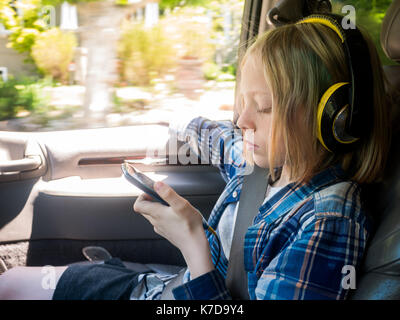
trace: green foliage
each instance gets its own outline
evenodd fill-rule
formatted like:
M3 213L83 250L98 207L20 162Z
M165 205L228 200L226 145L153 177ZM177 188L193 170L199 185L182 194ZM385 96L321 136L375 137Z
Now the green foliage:
M207 80L226 81L230 81L235 80L236 74L236 66L234 65L226 65L221 67L221 68L216 64L212 62L208 62L203 65L203 71L204 75Z
M163 16L160 21L171 36L170 35L171 44L176 46L180 57L189 56L199 58L204 62L203 66L203 70L206 80L212 80L229 79L236 75L237 59L237 52L239 44L240 29L244 2L243 0L222 0L218 1L205 1L202 6L197 6L177 7L167 15ZM224 29L227 10L231 13L232 24L228 34Z
M191 6L202 6L206 5L212 1L209 0L161 0L159 4L159 6L161 10L165 10L167 8L172 9L176 7Z
M209 11L211 14L213 25L213 33L210 35L216 45L216 48L214 56L214 60L217 61L223 76L229 79L229 75L236 77L237 60L238 58L237 54L238 52L240 41L241 24L244 5L244 0L224 0L222 1L212 1L209 5ZM224 31L225 17L228 9L231 15L232 23L230 30ZM229 38L225 38L228 34Z
M363 10L372 11L370 10L379 11L385 11L388 7L392 1L393 0L335 0L331 2L339 2L343 5L349 4L354 6L356 10L360 10L359 9Z
M19 80L12 78L6 82L0 81L0 120L4 120L14 118L21 112L26 111L30 113L37 111L47 105L47 100L43 93L44 86L49 84L46 82L38 82L33 79L25 79Z
M211 40L213 32L212 27L206 16L206 11L203 7L196 8L192 7L178 8L168 15L161 18L159 23L168 34L171 46L176 46L178 58L184 57L187 58L199 58L204 61L210 60L215 50L215 46Z
M208 60L211 56L215 49L210 42L209 35L210 37L211 30L208 29L206 24L200 22L196 22L188 17L186 17L186 28L182 23L182 27L180 31L180 37L179 42L182 48L182 57L193 57L200 58L204 60ZM181 23L185 21L182 19Z
M244 2L244 0L162 0L159 2L159 6L162 13L167 9L171 9L187 7L201 7L215 11L218 11L221 7L221 6L225 4L229 6L230 5Z
M41 33L49 29L49 27L45 20L45 18L42 14L41 9L46 5L56 6L65 1L63 0L25 0L12 4L12 2L8 0L0 0L0 20L6 29L12 31L8 38L9 41L7 45L8 48L12 48L21 53L25 52L30 53L37 36ZM67 0L71 3L99 1L103 0ZM21 9L22 15L17 15L18 9Z
M333 12L337 13L342 14L341 9L344 5L351 5L355 7L356 13L356 21L357 25L366 30L371 37L376 47L383 65L389 65L395 63L389 59L383 51L380 41L381 28L384 17L387 9L392 1L390 0L332 0L333 8Z
M21 53L25 52L29 52L35 40L36 36L46 29L46 25L43 20L39 16L40 0L26 0L22 3L16 3L15 6L11 6L7 0L0 0L0 19L5 28L11 31L11 34L9 35L7 47L12 48ZM17 12L18 8L23 5L23 14L18 16Z
M120 68L120 73L122 80L135 85L150 85L152 80L165 74L174 64L176 55L173 47L165 34L161 25L158 25L148 29L139 23L125 21L122 27L122 35L118 44L118 55L121 61Z
M46 75L58 80L66 81L68 77L68 69L69 65L73 59L76 46L77 46L77 41L76 37L73 33L63 32L57 28L53 28L46 31L37 36L35 44L33 45L31 54L39 70Z
M115 4L121 6L125 6L129 4L129 1L127 0L115 0Z
M67 2L71 4L75 4L84 2L88 2L105 1L103 0L43 0L41 1L43 5L51 5L56 6L61 4L66 1Z
M207 80L216 80L221 73L220 69L217 64L210 62L208 62L203 65L203 72L206 79Z
M233 76L236 76L237 69L237 65L235 64L231 64L233 65L227 65L222 67L221 70L223 72Z

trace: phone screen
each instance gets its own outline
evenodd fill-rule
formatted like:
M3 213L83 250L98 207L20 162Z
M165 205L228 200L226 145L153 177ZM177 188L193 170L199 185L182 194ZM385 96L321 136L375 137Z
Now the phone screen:
M121 167L125 177L130 182L148 194L154 199L159 202L165 205L169 206L169 204L162 199L155 191L154 188L154 184L155 182L144 174L140 172L131 165L127 162L123 163Z
M153 189L154 183L154 181L148 177L143 174L139 172L136 172L135 174L137 179L142 183L145 185L149 188Z
M137 171L133 166L126 163L125 167L130 175L135 177L137 179L142 183L148 187L148 188L153 189L153 188L155 181L154 181L142 173Z

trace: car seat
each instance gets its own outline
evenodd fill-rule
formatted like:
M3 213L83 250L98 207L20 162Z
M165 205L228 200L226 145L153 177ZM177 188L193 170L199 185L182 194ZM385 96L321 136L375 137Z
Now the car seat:
M369 244L361 271L363 272L356 277L356 289L350 299L363 300L400 300L400 120L400 94L400 65L383 67L389 83L387 91L393 101L392 127L393 129L392 144L383 182L375 186L368 197L375 200L371 207L377 220L377 228ZM394 0L388 10L383 22L381 34L381 43L384 51L389 58L396 62L400 62L400 0Z

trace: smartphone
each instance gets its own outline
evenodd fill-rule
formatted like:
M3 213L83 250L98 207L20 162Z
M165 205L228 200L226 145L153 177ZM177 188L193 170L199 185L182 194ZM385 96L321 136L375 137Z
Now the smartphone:
M169 206L169 204L160 197L154 189L154 184L155 182L137 169L131 164L124 162L121 166L121 168L125 178L131 183L152 197L154 200L159 202L164 205Z

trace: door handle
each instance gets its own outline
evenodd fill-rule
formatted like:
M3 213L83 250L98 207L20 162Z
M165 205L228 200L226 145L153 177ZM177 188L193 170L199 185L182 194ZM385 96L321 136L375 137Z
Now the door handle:
M0 161L0 174L12 172L21 172L33 170L38 169L42 163L42 158L38 155L30 155L22 159L14 160Z
M45 174L47 167L43 149L36 140L9 136L4 136L0 136L0 149L1 155L6 155L2 158L0 158L0 183L5 182L33 179L38 178Z

